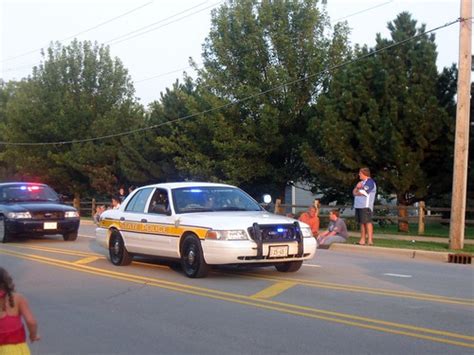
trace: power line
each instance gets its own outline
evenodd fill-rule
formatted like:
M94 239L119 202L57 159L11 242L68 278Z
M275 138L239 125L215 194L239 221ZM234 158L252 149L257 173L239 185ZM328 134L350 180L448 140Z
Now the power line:
M359 11L334 20L334 22L338 22L338 21L352 17L369 11L386 5L393 2L395 0L389 0L389 1L370 7ZM164 73L157 74L153 76L142 79L135 81L135 83L139 83L150 80L165 76L174 73L182 71L189 68L192 68L192 66L189 66L171 71ZM254 50L250 48L246 51L249 51Z
M105 21L87 29L79 32L75 34L60 40L58 42L62 42L78 36L91 31L123 17L128 15L153 3L153 1L151 1L147 3L126 12L122 14ZM25 56L29 54L36 53L36 52L41 50L43 48L39 48L37 49L31 50L18 55L1 60L0 61L1 63L5 62Z
M172 21L167 22L161 25L142 32L139 32L145 29L155 25L163 22L179 15L183 14L204 4L205 2L190 8L161 20L138 29L117 37L104 43L107 44L114 45L143 35L156 30L177 22L181 20L216 6L223 2L223 0L218 2L206 7L191 13L178 18ZM134 33L138 33L134 35Z
M181 20L216 6L223 2L224 0L218 2L204 8L181 17L175 20L164 23L164 24L146 31L135 34L137 35L129 36L135 33L149 27L166 21L172 18L187 12L200 6L209 1L207 0L206 1L192 7L186 9L178 13L174 14L154 23L148 25L136 30L126 33L111 40L103 42L112 46L117 44L134 38L156 30L177 22ZM8 68L4 70L4 72L13 71L27 67L31 67L39 63L28 65L24 65L20 67Z
M60 145L90 142L125 136L158 128L162 126L174 123L223 109L249 100L258 97L262 96L270 92L322 75L362 60L381 52L387 50L397 47L431 33L450 26L458 22L471 20L471 18L466 19L458 18L458 19L406 39L373 51L361 56L333 66L325 69L317 73L309 75L303 78L293 80L276 86L256 94L251 95L219 106L192 114L184 116L158 124L136 129L103 136L77 140L50 142L20 142L16 143L8 142L0 142L0 145L19 146L35 146Z
M149 77L135 81L135 85L137 83L139 83L154 79L168 75L183 71L187 69L192 68L192 66L187 66L182 68L167 72L155 75L156 76Z
M224 1L220 1L210 6L172 21L156 28L153 28L147 31L139 33L137 35L123 39L122 41L116 41L118 40L143 30L157 24L165 21L172 18L185 13L202 5L207 1L170 16L164 19L140 28L117 37L104 43L112 45L117 44L130 39L137 37L179 21L185 18L213 7L223 2ZM394 1L395 0L391 0L362 10L334 20L335 22L355 16L386 5ZM135 81L136 84L158 78L188 69L193 67L192 66L188 66L183 68L170 71L163 73L158 74L142 79ZM8 68L3 72L8 72L26 68L31 67L31 65L24 65L24 66L13 68ZM91 29L84 31L66 39L66 40L78 35L86 32ZM92 28L96 28L100 26L96 26ZM111 43L115 41L118 42Z
M337 22L351 17L357 15L367 12L376 8L378 8L386 5L393 2L395 0L390 0L388 1L371 7L348 15L340 18L335 19L334 21Z

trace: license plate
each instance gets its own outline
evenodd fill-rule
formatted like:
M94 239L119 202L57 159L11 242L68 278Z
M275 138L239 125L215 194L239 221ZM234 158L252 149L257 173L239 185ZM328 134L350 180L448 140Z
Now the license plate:
M288 255L288 246L270 246L269 249L269 255L267 255L271 258L280 257L287 257Z
M44 222L44 229L47 230L53 230L57 229L57 222Z

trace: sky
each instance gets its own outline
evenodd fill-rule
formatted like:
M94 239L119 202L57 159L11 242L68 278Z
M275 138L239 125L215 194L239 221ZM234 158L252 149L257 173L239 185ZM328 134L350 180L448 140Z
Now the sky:
M66 45L73 39L96 41L100 44L109 45L112 56L120 59L128 70L134 84L136 95L144 106L160 98L160 93L171 87L177 79L182 79L184 70L193 77L195 73L189 65L190 56L200 66L202 45L210 30L211 9L219 6L223 2L218 0L31 0L0 0L0 76L4 81L19 80L31 74L32 67L41 61L40 48L48 48L50 41L59 41ZM381 33L383 37L388 37L387 23L393 20L402 11L410 12L419 25L425 23L427 31L453 21L460 17L460 0L327 0L326 8L333 24L338 21L346 20L351 28L350 42L374 46L376 33ZM436 32L436 43L438 47L438 69L458 62L459 50L459 22Z

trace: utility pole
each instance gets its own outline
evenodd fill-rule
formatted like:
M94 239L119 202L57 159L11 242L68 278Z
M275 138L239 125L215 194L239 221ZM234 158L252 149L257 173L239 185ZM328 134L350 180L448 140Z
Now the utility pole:
M469 139L469 129L471 69L472 51L471 45L472 37L472 0L461 0L459 55L459 66L457 90L457 103L454 160L450 228L450 248L456 250L463 249L464 245L465 220L466 206Z

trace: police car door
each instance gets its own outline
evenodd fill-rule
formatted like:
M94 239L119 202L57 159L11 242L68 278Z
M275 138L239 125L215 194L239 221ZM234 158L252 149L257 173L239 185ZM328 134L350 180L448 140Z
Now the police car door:
M148 225L148 229L146 239L146 247L149 249L157 249L154 253L167 257L173 257L175 258L179 256L176 244L179 239L179 235L175 231L174 220L172 216L168 192L166 189L156 188L150 200L146 213L146 218Z
M138 253L142 246L145 216L145 210L148 205L148 201L150 198L154 189L152 188L143 188L136 191L130 199L126 201L126 205L120 218L120 224L121 232L124 238L127 250L132 253Z

